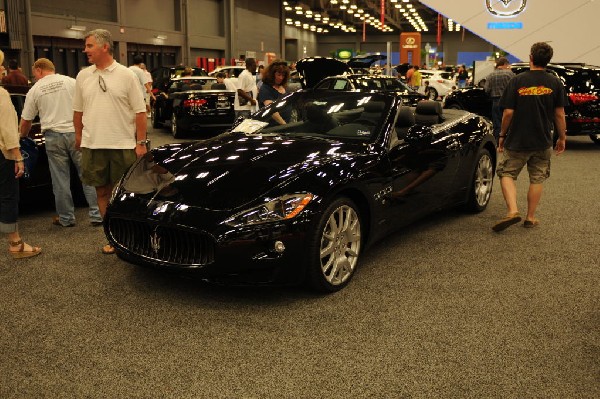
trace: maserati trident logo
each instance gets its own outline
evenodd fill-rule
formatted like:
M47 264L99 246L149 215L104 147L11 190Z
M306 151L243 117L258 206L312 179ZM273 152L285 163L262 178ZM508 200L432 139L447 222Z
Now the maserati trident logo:
M489 12L493 15L499 17L514 17L518 15L523 12L526 6L527 0L486 0L486 6Z
M158 235L156 230L155 229L153 233L150 237L150 243L151 247L155 254L157 254L160 248L160 243L161 239Z

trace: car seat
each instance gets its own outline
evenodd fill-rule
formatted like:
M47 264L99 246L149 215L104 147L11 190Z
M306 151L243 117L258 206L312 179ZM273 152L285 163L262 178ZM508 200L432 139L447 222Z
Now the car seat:
M397 135L399 139L404 139L406 136L409 128L416 124L415 116L414 112L414 108L406 107L404 106L400 108L398 113L395 126Z
M419 102L418 101L415 111L415 120L416 124L424 125L429 126L443 122L443 113L441 103L437 101L429 100L424 100Z
M307 122L303 126L304 130L308 132L325 133L339 125L333 115L329 114L324 108L313 104L306 106L306 116Z
M381 115L385 107L383 102L372 102L370 101L364 104L364 110L360 117L353 123L365 124L363 125L374 126L381 120Z

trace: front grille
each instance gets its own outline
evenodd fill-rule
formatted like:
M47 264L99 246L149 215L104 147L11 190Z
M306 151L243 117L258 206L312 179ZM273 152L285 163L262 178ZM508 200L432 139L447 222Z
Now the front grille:
M150 225L146 222L112 217L109 221L109 230L112 237L118 244L134 254L162 262L185 266L200 266L209 264L214 262L215 243L212 238L204 234L169 226L157 225Z

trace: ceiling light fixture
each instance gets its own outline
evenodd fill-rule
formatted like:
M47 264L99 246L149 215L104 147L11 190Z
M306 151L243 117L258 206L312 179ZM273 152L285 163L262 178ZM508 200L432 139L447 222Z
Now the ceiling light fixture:
M165 35L156 35L155 38L161 40L166 40L167 38L167 36Z
M86 26L78 25L71 25L68 27L70 30L79 31L86 31L87 27Z

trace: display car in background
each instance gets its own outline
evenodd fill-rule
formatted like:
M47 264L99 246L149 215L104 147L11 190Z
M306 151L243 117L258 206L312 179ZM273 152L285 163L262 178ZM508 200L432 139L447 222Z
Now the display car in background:
M171 79L181 76L187 66L163 66L152 69L151 74L153 81L152 85L155 93L162 91L166 91ZM192 76L208 76L208 73L203 68L197 67L192 67Z
M237 79L239 76L246 68L245 66L222 66L218 67L209 73L209 76L216 77L216 74L220 72L225 73L227 78L231 79L234 83L237 82Z
M429 81L429 97L431 100L435 100L439 98L448 95L456 86L452 72L448 72L444 70L432 70L418 69L422 76L421 87L424 87L425 81Z
M325 78L315 86L315 90L353 91L371 92L376 91L391 92L395 93L401 97L404 105L411 106L416 106L419 101L429 99L426 95L420 93L409 87L397 78L391 76L379 75L375 76L365 75L344 75Z
M348 63L343 63L333 58L315 57L299 60L296 66L297 70L301 76L318 76L322 79L318 82L308 81L302 82L304 86L319 90L346 91L357 91L370 92L374 91L391 92L401 96L404 104L410 106L416 106L417 102L428 98L409 87L399 79L391 76L380 75L354 74L354 69L349 68Z
M25 159L26 169L25 175L19 179L20 199L21 204L37 203L41 199L53 204L52 195L52 183L46 151L45 144L45 137L41 130L39 119L37 117L32 122L31 128L27 138L22 138L20 143L23 157ZM24 107L26 95L31 86L2 85L9 93L20 123L21 114ZM75 167L71 162L71 188L73 195L73 199L76 205L85 205L86 203L81 184Z
M47 156L45 149L45 138L41 130L39 118L31 122L33 123L28 136L34 146L27 151L30 151L22 154L25 159L31 157L34 165L33 169L28 169L25 176L19 180L21 194L21 198L26 198L30 197L29 191L35 196L34 190L51 191L51 180ZM30 86L4 85L2 87L6 89L9 93L20 123L21 115L25 102L26 95ZM22 146L24 147L28 145L22 140ZM30 160L26 164L31 165Z
M232 130L205 140L161 146L152 150L133 165L116 185L105 218L105 234L120 257L134 263L173 271L194 273L201 278L221 282L260 284L304 282L315 289L326 292L339 290L347 284L355 273L364 249L372 243L420 218L444 208L462 206L471 211L483 211L489 203L496 161L495 145L490 124L485 118L464 111L442 110L440 102L422 100L415 108L403 106L401 97L388 93L375 93L302 90L287 95L243 120L237 121ZM274 121L275 113L288 122L283 126Z
M355 57L350 58L346 63L352 70L353 73L360 74L380 74L383 70L383 66L380 64L388 58L384 55L378 54L370 54L368 55L359 55Z
M207 76L195 76L190 77L180 77L171 79L165 91L160 91L155 94L156 99L153 103L151 115L153 128L160 128L165 122L170 121L171 132L175 138L181 137L187 133L196 132L206 128L228 128L232 126L235 120L234 101L236 92L219 89L214 90L210 87L216 82L216 78Z
M577 63L573 64L564 63L562 64L549 64L546 69L550 73L558 76L565 86L569 104L565 109L567 128L567 136L577 136L588 135L594 143L600 145L600 67ZM491 118L491 99L483 89L478 87L471 87L457 90L446 97L443 102L444 108L453 109L463 109ZM529 65L524 63L515 63L510 67L516 74L529 70Z

